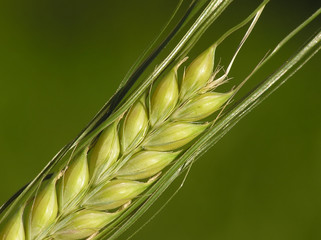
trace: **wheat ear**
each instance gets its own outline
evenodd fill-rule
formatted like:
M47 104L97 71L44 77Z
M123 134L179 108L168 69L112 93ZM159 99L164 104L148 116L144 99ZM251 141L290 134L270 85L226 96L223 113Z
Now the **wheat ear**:
M199 121L209 116L216 111L232 96L233 92L223 93L212 92L219 85L225 80L215 81L216 70L213 72L216 45L213 45L197 57L188 67L180 84L178 82L178 65L173 68L161 79L154 90L146 94L130 108L123 118L116 121L101 132L93 142L81 152L72 158L67 167L44 182L36 195L16 214L10 218L0 234L0 239L10 240L15 239L82 239L91 237L115 219L138 197L150 186L156 181L163 170L176 159L182 149L186 148L190 142L208 128L208 123Z

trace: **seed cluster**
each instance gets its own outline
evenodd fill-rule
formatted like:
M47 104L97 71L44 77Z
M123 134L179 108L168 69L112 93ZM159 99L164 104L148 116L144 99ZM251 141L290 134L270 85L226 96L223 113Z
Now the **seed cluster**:
M215 45L213 45L196 58L187 68L180 84L179 84L177 71L179 66L175 66L162 78L150 94L146 94L132 106L123 118L116 121L103 130L93 143L77 155L72 158L66 169L44 182L35 197L29 200L20 210L10 217L0 234L0 240L69 239L84 239L96 234L99 230L113 221L130 205L132 200L140 196L150 186L156 181L163 170L174 161L184 148L208 127L208 123L200 123L199 121L209 116L216 111L232 96L233 92L223 93L213 92L213 89L222 82L215 80L213 76Z

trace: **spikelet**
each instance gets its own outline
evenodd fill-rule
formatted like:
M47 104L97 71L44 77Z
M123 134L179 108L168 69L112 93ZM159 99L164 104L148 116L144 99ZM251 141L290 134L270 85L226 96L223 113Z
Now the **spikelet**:
M142 179L149 178L161 171L176 158L179 152L169 152L147 151L141 151L133 156L117 173L116 176L119 179L138 180Z
M96 182L102 175L118 158L120 151L120 145L119 141L117 125L117 120L116 122L107 127L102 133L99 138L92 150L90 156L89 163L92 181Z
M27 212L26 217L26 239L33 239L39 235L44 229L54 222L58 212L58 204L56 192L56 178L46 183L44 187L39 192L34 200L30 202Z
M223 93L209 92L204 94L198 95L190 100L185 104L176 110L171 117L172 120L183 121L187 121L191 122L194 121L198 121L207 117L214 113L215 111L219 110L222 105L226 103L226 101L233 95L233 91L227 93Z
M94 234L107 224L113 221L116 217L120 215L121 212L117 212L111 213L99 211L88 210L84 209L86 210L81 210L77 212L70 215L65 223L61 228L56 230L53 234L53 239L66 240L70 240L83 239L88 237Z
M57 185L57 191L59 194L59 207L61 213L65 206L71 201L88 185L89 179L89 174L87 160L87 153L88 149L87 148L79 154L73 159L62 177Z
M199 90L204 87L209 80L213 72L214 64L214 57L216 46L215 44L210 47L201 54L190 64L186 70L185 76L182 81L180 92L180 99L185 100L196 94L195 93Z
M172 122L165 125L159 129L149 136L143 144L143 148L148 150L159 151L170 151L175 150L182 147L191 141L199 135L208 127L208 123L200 124L181 122Z
M166 119L176 106L178 99L179 89L178 91L177 74L177 69L173 68L160 82L154 92L151 99L151 109L150 122L153 127L157 122L161 122Z
M148 127L148 118L146 109L145 104L144 97L134 104L126 115L124 121L123 121L120 133L121 137L121 148L123 153L127 151L128 152L129 151L138 145L143 139L146 133L146 131Z
M21 207L14 215L10 217L10 218L8 221L0 231L0 240L25 240L25 233L23 223L23 219L22 217L24 208Z
M104 185L104 186L95 194L87 200L83 206L86 208L96 210L108 210L117 208L123 205L139 195L149 186L150 186L152 182L142 182L126 180L114 180Z

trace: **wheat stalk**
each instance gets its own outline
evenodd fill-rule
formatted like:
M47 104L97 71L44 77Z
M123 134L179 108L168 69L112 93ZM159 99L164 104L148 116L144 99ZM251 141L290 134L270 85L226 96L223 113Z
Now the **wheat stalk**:
M232 97L235 91L224 93L213 92L216 88L227 80L227 74L235 58L236 53L227 69L226 73L217 79L218 70L214 70L214 57L217 44L213 44L190 64L185 72L180 83L177 72L182 63L178 64L159 80L157 86L150 91L145 93L125 114L117 119L96 136L82 151L72 156L66 167L54 173L50 179L45 180L35 195L26 201L24 205L10 216L0 232L0 239L76 239L93 238L100 230L120 217L127 208L158 180L164 170L177 159L182 150L185 150L192 141L209 127L209 123L201 121L219 109Z
M0 234L0 239L83 239L91 236L119 216L130 205L131 201L140 195L157 180L163 169L173 162L184 148L208 127L208 123L199 121L209 116L216 111L232 96L233 92L221 93L213 92L216 86L224 82L224 78L218 82L215 78L217 72L213 72L216 45L212 45L200 55L187 67L179 87L177 72L180 64L171 69L159 82L154 90L147 93L129 109L125 115L103 130L95 140L80 153L72 157L67 167L53 175L50 179L44 182L35 197L29 200L8 222Z

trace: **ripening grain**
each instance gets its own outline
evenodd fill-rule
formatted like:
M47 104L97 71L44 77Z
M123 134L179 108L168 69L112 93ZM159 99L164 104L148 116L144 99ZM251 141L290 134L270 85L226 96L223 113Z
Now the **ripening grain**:
M30 240L47 238L58 239L83 239L95 234L118 217L128 206L156 181L161 173L174 161L190 142L207 129L210 123L198 122L214 113L231 97L233 92L223 93L212 92L208 86L212 81L215 47L211 46L194 60L188 67L179 87L178 80L177 67L175 67L162 77L150 95L146 94L132 106L124 116L103 130L99 135L97 140L88 146L80 153L72 158L64 172L55 174L51 179L44 181L41 188L36 196L30 200L26 206L21 207L20 211L9 219L0 234L1 240L22 239Z

